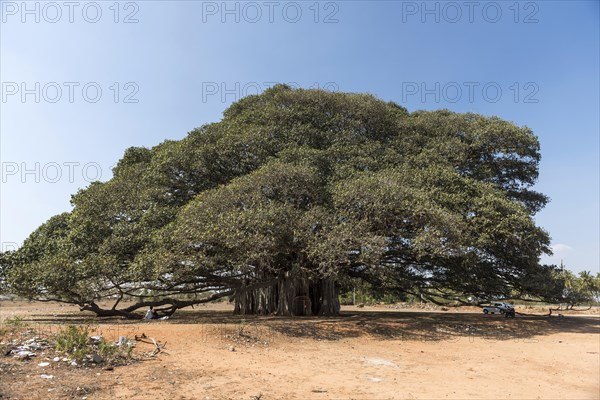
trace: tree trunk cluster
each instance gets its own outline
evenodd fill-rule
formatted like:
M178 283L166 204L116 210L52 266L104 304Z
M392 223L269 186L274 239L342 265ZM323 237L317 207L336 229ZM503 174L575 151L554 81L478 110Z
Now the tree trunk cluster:
M284 316L338 315L340 311L340 306L338 297L339 291L335 281L330 278L324 278L312 279L305 276L295 276L289 272L282 272L274 279L260 284L244 285L235 291L234 298L235 304L233 313L245 315L255 314L264 315L274 314Z

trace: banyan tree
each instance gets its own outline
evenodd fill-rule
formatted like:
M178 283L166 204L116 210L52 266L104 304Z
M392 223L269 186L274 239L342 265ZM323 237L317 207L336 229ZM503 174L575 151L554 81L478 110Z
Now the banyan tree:
M405 108L370 95L294 89L279 84L260 95L246 97L226 109L222 120L191 131L181 140L164 142L152 148L129 148L115 167L110 181L93 183L72 196L72 211L55 216L38 228L16 252L1 254L2 290L39 300L53 300L74 303L101 316L139 317L138 309L151 305L168 314L184 307L228 296L234 303L235 312L249 314L320 315L338 314L340 284L349 278L366 281L380 290L414 294L433 301L529 296L547 296L533 282L548 274L539 263L540 254L548 252L549 236L532 219L548 199L531 189L538 176L539 142L530 129L493 117L444 110L408 112ZM111 306L101 306L99 300L111 300Z

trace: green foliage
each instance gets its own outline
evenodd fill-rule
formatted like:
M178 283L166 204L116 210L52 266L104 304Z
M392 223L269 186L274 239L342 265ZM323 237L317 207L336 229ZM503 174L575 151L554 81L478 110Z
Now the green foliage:
M111 362L115 362L121 360L129 360L133 358L133 346L129 345L130 344L119 346L115 343L105 340L103 337L96 346L97 355L98 354L102 357L104 361Z
M582 271L577 275L563 266L549 265L542 265L535 274L531 275L527 284L522 287L522 291L514 293L514 298L520 298L522 294L530 292L533 286L539 291L544 293L543 300L550 303L559 303L564 304L569 308L578 305L592 305L600 303L600 273L593 275L587 271Z
M12 350L12 346L13 340L17 340L23 337L23 335L26 331L29 325L22 317L18 316L7 318L0 322L0 354L7 354Z
M589 271L581 271L578 277L570 271L563 268L560 268L556 273L556 280L562 284L562 292L561 301L571 306L587 304L586 305L597 303L600 301L600 272L595 277Z
M128 148L109 182L96 182L72 196L73 211L52 218L35 231L16 254L4 255L1 261L7 286L13 292L33 298L54 298L79 304L84 308L102 298L139 297L139 308L152 299L178 304L181 296L225 293L229 290L294 277L300 279L359 279L384 294L430 298L499 297L515 294L547 297L552 285L532 285L548 274L539 264L539 255L550 252L548 233L535 225L533 215L546 204L546 196L530 190L537 178L540 157L538 140L529 129L497 118L445 110L413 112L366 94L333 93L317 90L295 90L279 84L261 95L244 98L225 111L223 121L194 129L181 141L166 141L152 148Z
M133 347L127 345L119 346L114 343L101 338L98 342L92 343L90 339L92 332L89 326L85 325L69 325L56 334L55 339L55 349L60 352L68 355L74 359L81 361L87 356L97 354L101 356L104 362L114 362L120 359L131 359Z
M30 325L20 316L15 316L6 319L0 323L0 339L6 336L12 336L22 331Z
M90 331L87 326L69 325L57 334L55 340L55 347L57 351L68 354L76 360L82 360L87 354L91 354L93 350L90 345L89 341Z
M3 323L6 327L17 329L21 329L27 326L28 325L22 317L18 316L13 316L15 317L11 317L4 320Z

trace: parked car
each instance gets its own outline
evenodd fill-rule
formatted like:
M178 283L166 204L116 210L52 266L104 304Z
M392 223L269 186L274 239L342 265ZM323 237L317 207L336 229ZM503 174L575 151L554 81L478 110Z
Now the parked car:
M483 308L483 314L504 314L508 317L514 317L515 313L514 306L508 303L500 302L494 302L491 306L487 306Z

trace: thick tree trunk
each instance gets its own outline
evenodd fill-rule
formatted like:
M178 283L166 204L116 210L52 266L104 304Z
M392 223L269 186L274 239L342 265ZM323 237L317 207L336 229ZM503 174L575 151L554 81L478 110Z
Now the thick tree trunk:
M286 316L336 315L340 312L337 287L333 279L311 279L301 276L294 276L289 272L283 272L270 284L244 285L236 291L234 298L235 302L234 313L239 314L259 314L263 315L274 314Z
M340 305L338 297L338 291L334 280L330 279L324 279L319 282L320 288L320 302L319 306L318 315L338 315L340 311Z
M277 309L277 301L278 297L277 286L277 280L265 278L265 281L249 285L246 283L236 290L234 296L234 313L245 315L257 314L266 315L274 313Z

